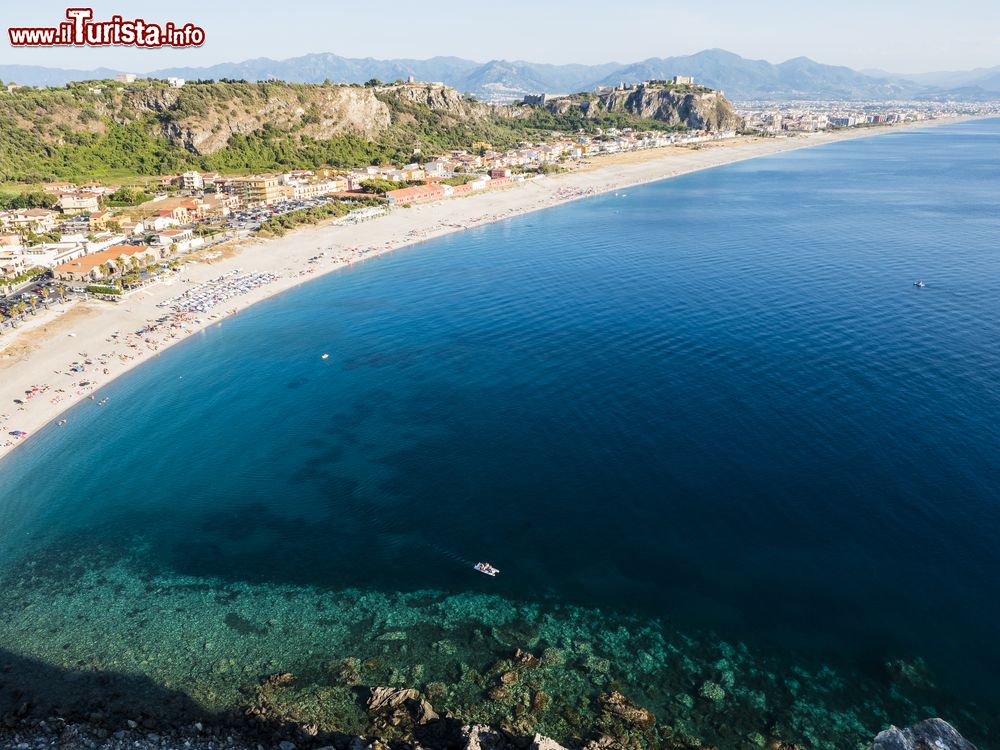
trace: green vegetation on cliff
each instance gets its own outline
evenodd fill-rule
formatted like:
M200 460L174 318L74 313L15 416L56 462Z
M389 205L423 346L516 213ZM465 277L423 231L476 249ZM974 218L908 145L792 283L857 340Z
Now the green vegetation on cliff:
M347 168L382 163L404 163L424 155L451 149L471 149L485 142L498 149L507 149L525 140L540 139L554 131L569 132L611 127L663 129L670 125L621 111L585 114L576 109L561 113L530 106L493 107L468 100L447 87L424 84L373 87L225 81L221 82L192 82L176 90L159 81L144 80L127 85L109 81L74 83L62 88L22 88L0 95L0 182L37 182L49 180L125 179L197 169L228 173L328 166Z

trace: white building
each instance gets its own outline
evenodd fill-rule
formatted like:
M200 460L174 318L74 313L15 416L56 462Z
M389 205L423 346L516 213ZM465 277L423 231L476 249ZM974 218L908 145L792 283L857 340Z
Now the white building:
M50 232L55 227L56 213L46 209L33 208L35 209L16 209L0 212L0 228L13 231L22 230L30 230L40 233Z
M439 177L448 175L447 162L440 160L425 162L424 167L425 175Z
M186 82L184 78L174 77L168 77L166 80L170 86L176 88L180 88L184 86Z
M202 190L205 184L203 176L198 171L190 171L184 173L181 177L183 188L187 190Z
M73 214L93 212L99 210L98 196L90 193L80 193L76 194L65 194L61 195L57 203L60 209L66 214L72 215Z
M178 226L178 221L171 217L159 216L154 218L144 220L145 229L149 231L158 232L173 226Z

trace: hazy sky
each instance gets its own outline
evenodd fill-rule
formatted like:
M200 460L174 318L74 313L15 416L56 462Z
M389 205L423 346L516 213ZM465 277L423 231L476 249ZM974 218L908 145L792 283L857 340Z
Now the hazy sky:
M142 72L168 66L202 65L260 57L285 58L312 52L331 52L348 57L427 57L450 54L481 61L500 58L559 63L631 62L645 58L685 54L713 47L775 62L802 55L824 63L907 72L1000 66L1000 0L838 0L832 3L770 0L714 0L710 2L635 0L596 1L454 0L283 0L231 2L182 0L97 2L93 5L98 21L115 14L152 21L192 22L206 29L207 42L202 48L170 51L123 48L14 49L8 44L7 26L48 26L64 19L67 2L0 0L3 33L0 62L79 68L107 67Z

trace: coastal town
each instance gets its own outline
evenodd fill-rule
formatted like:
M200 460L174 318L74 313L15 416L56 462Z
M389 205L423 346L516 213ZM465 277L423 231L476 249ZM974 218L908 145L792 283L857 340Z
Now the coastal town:
M55 294L77 293L115 301L148 284L189 253L256 234L279 234L296 223L313 223L318 217L349 223L373 219L395 209L517 186L598 156L677 146L692 146L735 137L735 131L644 132L611 129L592 135L558 136L545 143L526 143L505 152L493 151L489 144L476 144L475 150L454 150L401 166L373 166L348 171L326 168L246 175L191 171L131 184L49 182L13 198L14 206L0 212L0 331L13 326Z
M996 102L939 102L917 101L906 102L780 101L736 102L736 110L743 119L745 131L774 136L818 132L847 128L861 128L877 126L914 124L937 119L947 119L959 117L990 117L1000 114L1000 105Z

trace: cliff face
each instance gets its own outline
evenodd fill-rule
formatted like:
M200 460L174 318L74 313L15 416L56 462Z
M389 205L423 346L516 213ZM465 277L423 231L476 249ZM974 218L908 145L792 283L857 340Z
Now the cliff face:
M718 91L677 89L660 86L639 86L630 89L613 91L592 97L568 97L547 102L546 106L553 112L563 114L575 107L592 117L602 113L624 112L639 117L654 119L672 125L682 125L693 129L714 131L736 129L741 125L741 120L723 94Z
M374 87L269 83L221 82L210 84L189 84L179 89L160 84L109 87L99 92L80 89L71 94L61 91L57 107L45 102L34 112L18 113L17 126L32 130L48 143L65 143L69 131L103 134L106 120L125 125L149 121L151 131L195 154L210 154L225 148L231 136L255 133L269 127L321 141L349 133L374 140L395 124L413 123L429 112L442 117L445 124L481 123L493 118L514 116L513 107L493 107L464 99L456 90L437 84L402 84ZM59 127L44 127L46 121Z
M302 91L295 88L272 86L264 90L247 92L245 96L212 99L200 107L188 107L183 92L160 91L153 95L146 94L135 102L137 112L151 112L160 115L161 133L172 142L182 145L189 151L200 154L212 153L225 147L232 135L245 135L261 130L266 124L281 129L295 129L303 135L317 139L326 139L349 132L372 138L388 127L391 121L390 108L375 96L372 89L351 87L315 87Z
M251 134L267 126L294 131L303 136L323 140L350 133L374 140L395 124L413 124L426 112L439 116L443 125L452 126L513 116L513 108L491 106L467 100L457 90L438 84L398 84L373 88L352 86L309 86L273 83L264 85L234 84L240 88L230 96L200 96L194 107L186 98L199 93L197 87L158 90L152 94L147 92L136 97L132 102L136 112L151 112L161 115L162 135L196 154L210 154L225 147L231 136Z
M389 100L396 98L402 102L426 107L433 111L446 113L460 119L484 119L497 114L503 114L511 108L489 106L465 99L457 90L440 84L416 83L386 86L378 89L380 96Z

